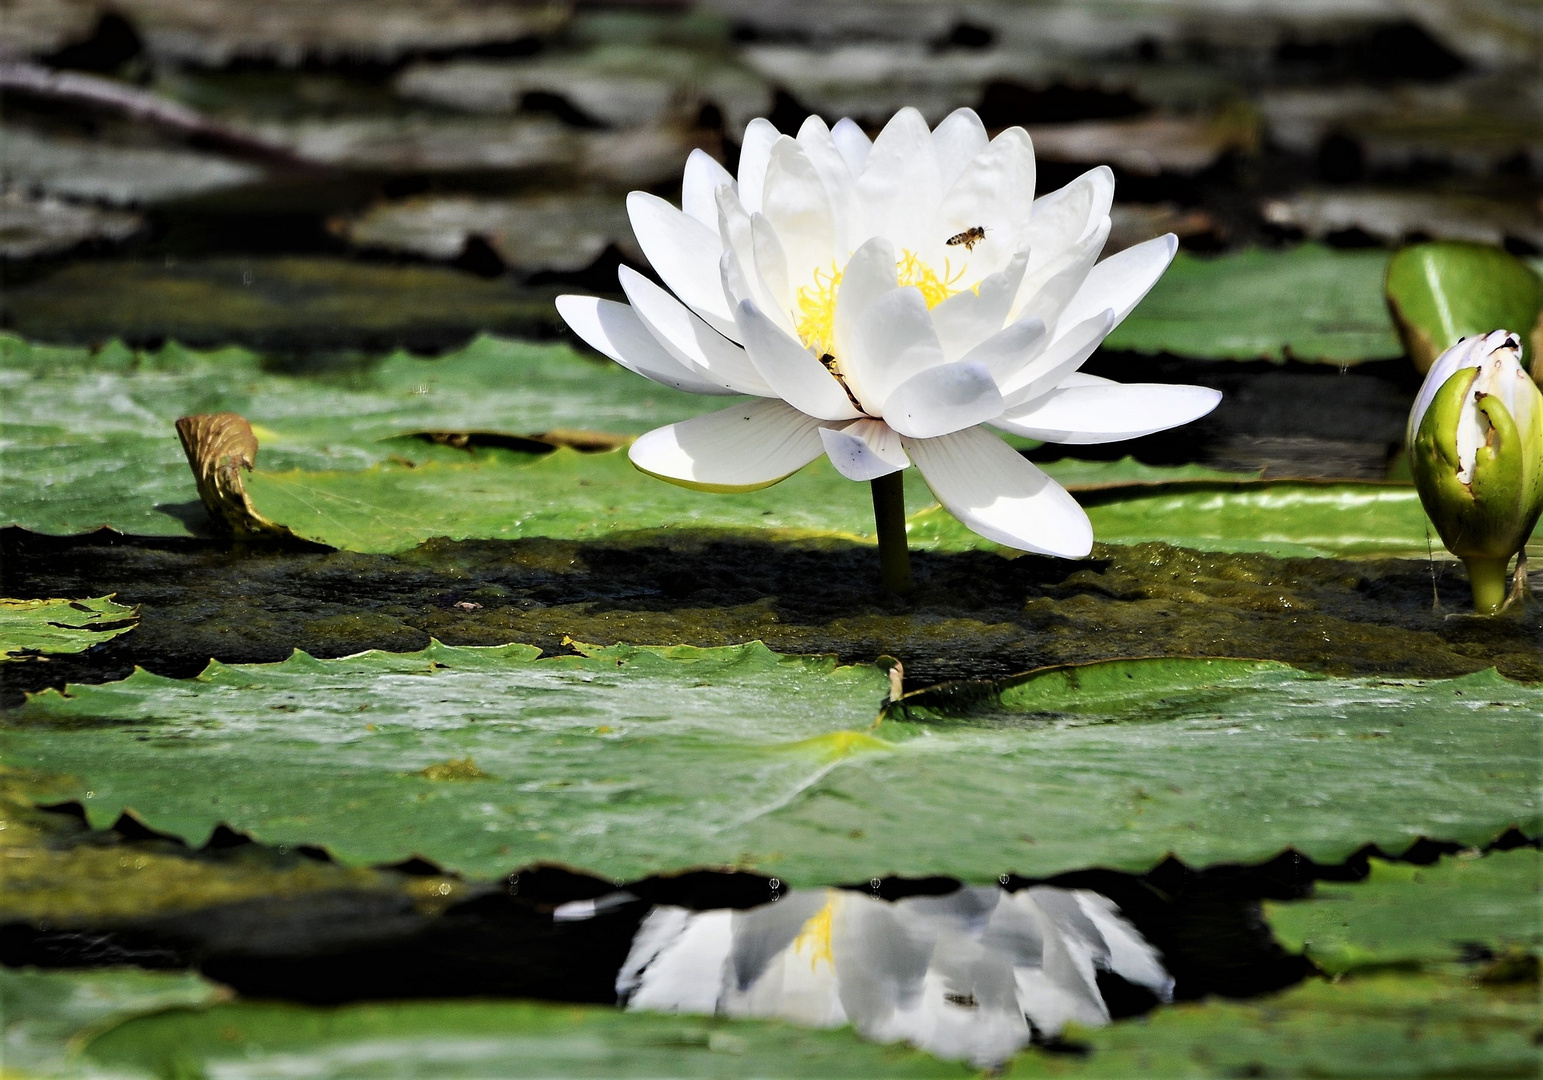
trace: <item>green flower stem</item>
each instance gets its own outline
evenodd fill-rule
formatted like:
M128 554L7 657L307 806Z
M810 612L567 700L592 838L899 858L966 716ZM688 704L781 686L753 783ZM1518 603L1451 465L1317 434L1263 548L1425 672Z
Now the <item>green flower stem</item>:
M1488 615L1497 613L1505 603L1509 584L1507 569L1509 558L1494 559L1474 556L1464 559L1469 575L1476 613Z
M914 589L906 537L903 469L870 481L879 549L881 579L885 589L901 596L908 595Z

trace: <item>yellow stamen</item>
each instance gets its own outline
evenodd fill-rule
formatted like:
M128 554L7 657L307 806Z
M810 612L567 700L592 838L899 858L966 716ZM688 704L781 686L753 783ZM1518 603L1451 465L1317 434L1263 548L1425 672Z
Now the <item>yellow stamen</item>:
M796 330L803 344L821 355L834 355L834 318L839 287L843 272L834 262L829 270L815 269L813 284L798 289ZM925 263L913 252L905 250L897 264L898 285L915 287L921 292L929 310L960 291L955 285L964 274L963 268L955 274L945 259L942 275Z
M803 344L822 355L834 352L834 319L837 289L842 277L842 269L833 263L829 271L815 269L813 285L800 288L797 295L798 317L796 329Z
M951 275L949 262L946 258L941 276L931 267L922 262L914 253L907 250L903 252L903 257L897 265L897 274L901 286L914 286L920 290L930 310L961 290L954 287L964 273L963 269Z
M811 970L815 970L821 960L834 967L832 940L834 901L828 900L822 909L806 922L792 945L792 951L796 954L809 956Z

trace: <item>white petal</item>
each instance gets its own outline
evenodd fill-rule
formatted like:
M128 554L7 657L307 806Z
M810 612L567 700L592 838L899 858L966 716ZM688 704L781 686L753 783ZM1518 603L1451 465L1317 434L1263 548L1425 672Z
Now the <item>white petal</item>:
M1041 351L1046 343L1046 328L1041 320L1034 318L1016 320L974 348L962 358L962 362L983 363L998 386L1009 384Z
M741 302L737 311L742 339L753 364L765 380L781 398L802 412L827 420L856 418L859 414L836 379L807 349L772 323L751 300Z
M1097 228L1037 270L1026 274L1020 286L1015 305L1009 316L1014 319L1039 318L1053 332L1062 322L1063 314L1088 277L1101 250L1107 240L1111 226L1110 218L1104 217ZM1094 310L1101 310L1114 306L1106 302ZM1071 318L1065 325L1073 325L1081 319Z
M786 316L793 308L792 278L787 273L787 254L782 248L782 240L765 214L750 214L750 238L755 250L755 270L761 277L761 287L772 300L776 321L785 330L792 329Z
M587 296L569 294L557 297L556 306L559 314L578 336L594 348L625 368L652 380L691 393L722 395L734 393L705 374L686 367L659 344L629 305Z
M913 108L907 107L900 110L886 125L874 142L865 167L858 180L858 190L866 205L870 232L887 237L901 249L922 251L942 196L941 177L930 131L921 114Z
M1105 385L1059 386L1020 409L1009 411L991 422L994 426L1041 441L1078 445L1111 442L1134 438L1186 424L1212 411L1221 400L1221 391L1199 386L1164 384L1114 384Z
M836 123L831 132L833 141L854 176L859 176L864 169L872 147L872 142L860 126L848 118L842 118Z
M764 118L756 118L749 122L742 142L738 170L738 193L746 211L752 214L761 211L765 178L772 147L780 136L776 127Z
M1114 187L1113 172L1106 166L1099 166L1074 180L1062 188L1035 200L1027 230L1020 244L1031 249L1030 274L1085 236L1101 218L1108 215Z
M1094 925L1109 954L1109 968L1128 981L1150 988L1163 1001L1171 1001L1175 980L1162 965L1160 953L1151 946L1134 926L1124 918L1115 902L1100 894L1085 890L1077 890L1074 894L1079 907Z
M837 263L843 262L868 236L866 211L857 192L855 175L836 146L830 131L820 117L811 114L800 128L797 138L824 185L833 213Z
M856 335L860 345L842 362L856 366L854 372L863 390L860 400L871 403L883 403L900 383L925 370L945 363L942 348L933 329L925 301L920 291L913 287L902 287L878 297L856 321Z
M798 142L787 136L781 136L773 147L763 195L763 214L776 236L785 259L790 303L798 288L813 283L815 270L828 272L835 269L836 260L833 211L823 183L813 165Z
M1178 245L1176 235L1166 234L1118 252L1094 266L1061 317L1070 325L1104 308L1112 308L1115 313L1114 325L1118 325L1150 290L1172 261Z
M727 274L723 272L725 264L720 259L720 277L731 312L742 299L752 299L790 334L794 331L779 297L773 295L756 266L752 219L733 190L720 187L717 193L720 232L732 256ZM733 339L738 340L736 329Z
M970 162L988 146L990 140L984 125L974 110L969 108L959 108L950 114L933 130L933 140L939 162L944 191L951 187Z
M858 398L873 407L869 410L876 413L883 400L868 383L868 376L875 368L865 352L861 335L857 331L858 321L876 299L898 288L895 252L892 243L881 237L875 237L863 244L847 263L837 293L834 320L834 352L850 387Z
M717 263L724 247L717 231L677 209L664 200L644 192L634 191L626 198L629 217L639 244L655 271L672 291L715 329L732 338L736 337L733 316L722 293Z
M776 396L755 370L744 350L715 331L670 294L636 271L624 266L619 269L619 279L635 313L655 339L677 360L720 384L730 392L767 396Z
M715 193L715 202L717 210L717 228L726 250L734 253L744 268L753 265L753 243L751 218L738 197L737 190L720 186Z
M903 444L941 504L967 527L991 541L1021 550L1068 558L1080 558L1092 550L1092 526L1084 511L1062 487L995 436L979 428L971 428L935 439L907 440Z
M963 266L966 270L957 287L968 288L987 274L1004 268L1012 256L1027 246L1022 240L1029 227L1037 168L1030 138L1022 128L1014 127L1003 131L988 147L969 161L943 198L928 241L939 246L956 234L975 227L985 228L985 237L971 247L934 248L933 259L939 263L944 252L953 267Z
M1073 387L1103 385L1119 385L1116 380L1093 375L1079 371L1074 371L1063 376L1058 383L1058 387Z
M947 358L951 363L1004 328L1009 311L1021 284L1028 258L1028 252L1018 252L1005 268L982 279L975 290L962 290L931 309L931 318Z
M885 422L904 436L924 439L944 435L991 420L1000 415L1004 408L1002 396L985 365L978 363L954 363L930 368L901 383L885 401L883 413Z
M773 485L823 454L819 421L779 401L763 399L707 414L650 431L633 443L628 456L640 470L682 486L717 492L749 491Z
M1113 312L1107 309L1060 333L1050 342L1019 372L1000 385L1008 409L1016 409L1060 385L1064 378L1077 370L1098 347L1113 326Z
M1463 368L1480 368L1490 353L1503 345L1506 331L1497 330L1485 335L1473 335L1462 339L1438 357L1426 375L1411 410L1406 436L1408 446L1412 445L1420 423L1439 389L1454 373Z
M694 149L688 157L683 176L682 193L682 209L684 213L714 230L718 231L718 214L716 196L717 188L724 185L734 186L734 179L720 163L701 149Z
M880 420L866 418L855 421L841 429L824 427L819 430L827 455L839 473L855 481L867 481L907 468L911 462L904 452L900 435Z

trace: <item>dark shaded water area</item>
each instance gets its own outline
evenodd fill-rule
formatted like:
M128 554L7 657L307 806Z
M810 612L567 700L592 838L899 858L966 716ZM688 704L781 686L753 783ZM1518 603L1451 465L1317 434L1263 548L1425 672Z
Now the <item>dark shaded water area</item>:
M297 648L326 659L369 649L416 650L435 638L454 645L535 644L550 653L567 651L567 641L726 645L759 639L781 653L834 654L845 662L867 662L884 653L903 660L910 689L949 679L999 677L1050 664L1162 654L1272 659L1331 674L1445 677L1493 667L1511 678L1543 680L1543 623L1534 607L1490 621L1465 616L1468 586L1456 563L1407 560L1279 559L1263 555L1203 553L1159 544L1096 547L1093 558L1081 562L977 553L913 553L918 590L906 601L881 594L874 549L847 541L769 541L727 532L672 530L599 540L431 541L399 557L324 550L249 549L219 541L131 539L109 532L57 539L10 528L0 533L0 592L15 598L116 595L118 602L140 606L138 628L81 654L5 665L5 701L44 687L123 678L138 665L165 676L192 677L209 662L275 662Z
M619 884L554 865L523 867L493 881L465 881L422 859L371 869L339 867L321 849L268 847L221 826L203 849L192 849L125 814L111 829L91 830L78 803L42 808L7 806L7 817L30 835L29 860L0 893L0 964L60 969L118 966L196 970L246 996L322 1004L398 998L506 996L615 1004L619 979L645 919L659 910L760 912L800 895L783 882L751 873L699 870ZM1158 957L1172 984L1153 990L1103 968L1096 988L1113 1019L1147 1012L1165 1000L1252 996L1281 989L1317 972L1309 960L1281 949L1261 915L1261 901L1305 898L1316 881L1361 881L1373 856L1426 865L1461 846L1423 839L1399 854L1367 847L1340 864L1322 865L1290 850L1265 863L1193 869L1172 857L1141 875L1092 868L1038 880L1003 875L1000 896L1030 895L1052 910L1059 898L1093 894L1105 899ZM856 897L904 905L922 898L965 900L961 884L949 878L884 878L842 887ZM1536 844L1512 829L1490 846L1497 851ZM1488 959L1479 949L1468 960L1476 966Z

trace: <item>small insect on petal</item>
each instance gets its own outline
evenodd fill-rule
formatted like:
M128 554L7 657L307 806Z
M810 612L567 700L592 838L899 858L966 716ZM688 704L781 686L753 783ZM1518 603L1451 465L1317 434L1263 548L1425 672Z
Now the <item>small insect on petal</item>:
M972 251L975 244L979 242L985 238L986 226L974 226L956 234L945 241L946 246L964 246L967 251Z

